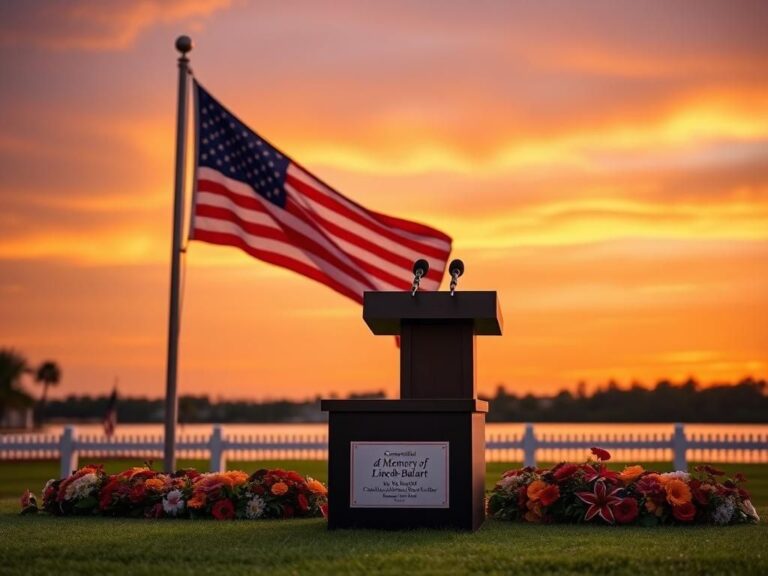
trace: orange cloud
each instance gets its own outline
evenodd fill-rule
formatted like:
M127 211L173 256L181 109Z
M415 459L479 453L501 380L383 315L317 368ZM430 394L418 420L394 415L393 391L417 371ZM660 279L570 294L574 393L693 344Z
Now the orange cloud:
M79 0L63 3L50 2L29 4L18 9L3 11L4 24L0 24L0 44L34 45L53 50L70 51L109 51L124 50L131 47L141 33L154 26L180 22L197 22L231 5L233 0L142 0L130 1Z

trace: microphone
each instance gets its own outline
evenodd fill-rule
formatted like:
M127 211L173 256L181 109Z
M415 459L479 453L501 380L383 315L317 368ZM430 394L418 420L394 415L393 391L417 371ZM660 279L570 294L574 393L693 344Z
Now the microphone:
M464 264L462 260L458 259L454 259L449 266L449 271L451 276L450 291L451 296L453 296L458 282L458 278L463 275L464 271Z
M428 273L429 267L429 263L424 259L419 259L414 263L413 268L414 278L412 286L412 290L411 295L414 296L417 291L419 287L420 279Z

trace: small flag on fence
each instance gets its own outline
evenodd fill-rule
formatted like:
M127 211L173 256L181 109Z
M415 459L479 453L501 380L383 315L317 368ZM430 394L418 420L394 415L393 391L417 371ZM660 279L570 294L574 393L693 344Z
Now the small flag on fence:
M429 261L429 272L420 282L424 290L437 290L451 250L451 237L428 226L370 211L332 189L255 133L225 108L196 82L196 181L193 204L193 221L190 232L191 239L238 247L256 258L290 269L315 280L360 303L366 290L410 290L413 262L421 257Z
M117 387L114 387L108 402L106 411L103 420L103 424L105 435L110 438L114 433L117 422L117 413L116 409L117 397Z

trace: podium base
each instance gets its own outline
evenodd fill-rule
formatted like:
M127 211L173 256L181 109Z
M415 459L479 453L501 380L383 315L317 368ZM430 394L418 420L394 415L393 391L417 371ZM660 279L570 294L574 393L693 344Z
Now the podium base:
M368 528L397 529L423 527L445 527L470 531L477 530L484 520L485 458L485 415L488 409L487 402L473 399L407 399L403 400L322 400L322 410L329 412L329 510L328 529L363 527Z

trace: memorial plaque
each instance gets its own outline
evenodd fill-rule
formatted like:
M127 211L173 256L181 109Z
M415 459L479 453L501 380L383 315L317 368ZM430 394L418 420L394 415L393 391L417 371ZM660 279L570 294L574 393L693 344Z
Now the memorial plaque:
M350 508L449 508L449 442L410 442L406 443L384 442L359 442L350 442L351 451L350 482Z

